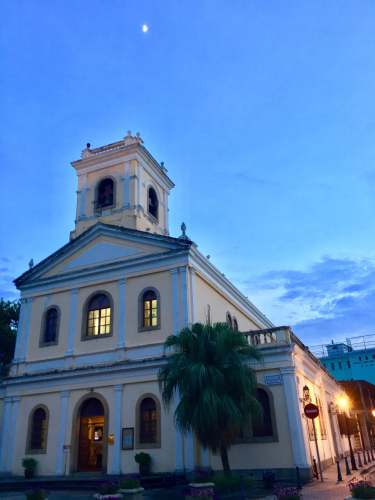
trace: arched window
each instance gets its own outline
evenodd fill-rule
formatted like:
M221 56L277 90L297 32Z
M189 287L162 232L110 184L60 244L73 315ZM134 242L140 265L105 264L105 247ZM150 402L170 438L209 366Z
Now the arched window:
M238 329L238 322L236 318L233 318L233 329L236 331L238 331L239 327Z
M90 299L87 305L87 316L86 337L94 337L111 334L111 305L109 297L103 293L98 293Z
M57 344L59 321L59 312L58 308L53 306L47 309L44 316L42 336L41 341L41 345Z
M139 440L141 444L150 443L155 443L157 439L157 416L156 405L155 401L151 398L146 398L142 400L140 407L140 429Z
M149 214L153 216L156 219L158 219L158 208L159 204L157 194L154 188L153 187L149 187L148 192L148 210Z
M264 389L258 388L256 391L256 397L261 407L261 413L253 418L252 425L252 434L254 438L272 437L274 436L274 432L272 419L270 399L268 393Z
M141 308L140 329L147 329L158 328L160 325L160 301L158 292L154 289L149 289L144 291L141 295Z
M29 426L29 433L28 440L27 453L31 454L36 453L46 453L47 445L48 423L48 413L46 408L40 406L33 410L32 414L30 415Z
M230 313L228 311L226 314L226 321L229 327L232 328L233 328L232 317Z
M151 394L144 394L138 401L136 407L136 420L137 424L136 443L137 448L151 448L160 447L160 405L158 400Z
M96 200L96 208L99 209L109 207L114 205L114 182L111 178L107 178L100 181L97 187Z

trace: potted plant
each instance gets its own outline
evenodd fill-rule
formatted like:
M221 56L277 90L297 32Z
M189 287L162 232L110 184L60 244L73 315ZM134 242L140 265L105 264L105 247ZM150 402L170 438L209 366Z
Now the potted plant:
M46 500L48 499L47 492L46 492L42 490L31 490L33 491L26 492L26 499L29 500Z
M120 493L129 500L140 500L143 498L143 494L144 488L141 487L140 482L136 479L127 479L120 482L120 486L119 493Z
M272 489L274 485L275 481L275 474L271 471L265 471L263 474L263 484L265 489Z
M375 486L369 481L365 479L359 480L353 480L349 482L349 488L352 496L346 498L351 500L354 499L362 500L363 499L375 499Z
M135 460L139 465L139 472L141 476L149 475L150 474L151 466L151 457L148 453L142 452L140 452L135 455Z
M36 459L30 457L28 458L24 458L22 461L22 465L24 469L24 475L26 479L30 479L34 477L35 471L38 463Z
M122 499L122 494L118 492L119 488L119 487L118 483L112 482L106 482L99 486L99 492L94 495L94 499L95 498L99 500L113 500Z

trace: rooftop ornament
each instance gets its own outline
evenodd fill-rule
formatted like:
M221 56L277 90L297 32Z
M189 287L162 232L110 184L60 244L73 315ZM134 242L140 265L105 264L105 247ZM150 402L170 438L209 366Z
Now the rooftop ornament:
M182 233L179 237L179 239L187 241L191 241L189 237L187 236L186 231L186 224L183 222L181 225L181 229Z

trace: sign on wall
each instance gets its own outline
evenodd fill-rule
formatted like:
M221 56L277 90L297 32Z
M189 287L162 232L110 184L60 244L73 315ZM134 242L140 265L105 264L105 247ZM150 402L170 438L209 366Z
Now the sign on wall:
M277 374L273 375L264 375L264 381L266 385L281 385L283 384L282 377L280 374Z
M125 450L130 450L134 449L134 428L123 428L122 431L122 449Z

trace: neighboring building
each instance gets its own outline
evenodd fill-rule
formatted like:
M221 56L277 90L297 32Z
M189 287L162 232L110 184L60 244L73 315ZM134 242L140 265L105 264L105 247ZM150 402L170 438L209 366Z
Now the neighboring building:
M334 343L334 341L330 344L312 347L311 350L321 361L327 370L338 380L365 380L375 385L375 335L367 335L346 339L346 342Z
M350 399L350 405L352 414L357 418L361 447L365 449L375 448L375 386L367 381L357 380L355 381L343 381L339 383Z
M280 476L294 476L297 465L303 477L310 477L312 461L316 456L311 424L303 415L303 406L308 400L316 403L322 411L317 424L320 453L324 464L331 464L336 456L346 453L347 447L339 432L335 402L343 391L312 354L286 326L277 328L204 257L186 234L184 225L180 238L169 237L168 223L168 197L173 185L165 170L144 147L141 138L129 135L123 140L97 149L85 148L81 159L72 163L78 175L76 224L69 243L15 280L21 295L21 309L15 356L10 375L0 387L1 408L0 473L21 475L23 456L33 456L39 461L38 472L43 475L63 475L78 471L105 472L110 474L133 473L138 470L133 455L141 449L150 453L154 472L191 471L195 466L221 468L220 457L202 449L193 435L182 435L174 426L173 411L167 412L161 403L157 374L166 359L163 346L166 337L195 322L214 322L225 321L244 332L251 343L258 346L264 357L254 365L259 385L257 395L264 412L263 422L253 422L229 452L232 468L260 471L273 468Z

